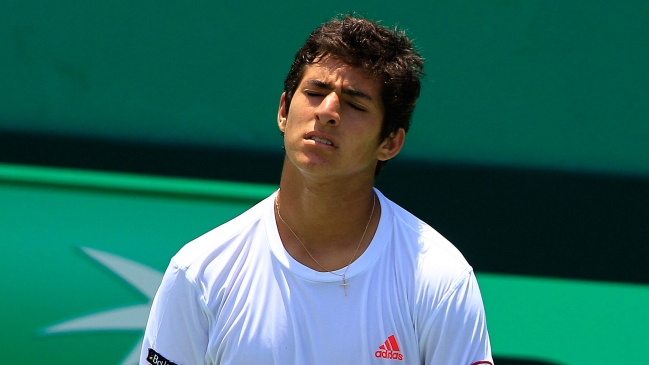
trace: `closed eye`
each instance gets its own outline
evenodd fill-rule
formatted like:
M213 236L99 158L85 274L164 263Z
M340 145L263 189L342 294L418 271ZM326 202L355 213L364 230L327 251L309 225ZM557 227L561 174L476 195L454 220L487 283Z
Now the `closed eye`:
M329 93L327 92L319 91L315 91L311 89L305 89L307 90L303 90L304 96L305 95L309 98L320 98L324 97ZM368 109L352 101L347 101L346 104L352 107L354 110L362 112L366 112L367 110ZM349 98L352 99L354 98Z
M367 111L366 109L357 105L353 103L348 103L352 108L359 111L363 111L363 112Z
M323 96L323 94L319 92L312 91L306 90L308 91L304 91L305 94L310 97Z

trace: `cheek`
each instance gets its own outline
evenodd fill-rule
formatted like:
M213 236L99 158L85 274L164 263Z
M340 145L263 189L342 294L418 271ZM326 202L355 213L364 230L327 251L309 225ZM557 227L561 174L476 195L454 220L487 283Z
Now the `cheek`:
M374 130L363 129L361 130L355 131L354 137L355 143L355 153L360 157L364 158L368 156L376 156L380 148L379 137L379 132Z
M364 135L362 131L359 131L358 134L354 134L354 147L352 153L360 159L364 159L370 156L376 155L379 146L376 142L376 139L371 137L366 134ZM367 131L364 132L367 133Z
M295 97L292 102L287 115L287 120L291 122L288 123L294 125L298 121L304 120L309 114L309 106L305 105L305 101L300 98Z

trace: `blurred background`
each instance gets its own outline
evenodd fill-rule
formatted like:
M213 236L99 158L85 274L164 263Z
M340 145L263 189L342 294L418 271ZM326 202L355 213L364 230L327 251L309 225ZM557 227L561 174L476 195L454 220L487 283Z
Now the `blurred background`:
M92 363L134 365L150 301L170 257L187 242L250 207L277 188L283 156L276 118L282 84L296 51L313 29L336 14L353 12L405 30L427 60L422 93L403 152L386 167L375 183L387 196L433 226L457 246L476 270L484 297L495 360L498 365L533 365L626 364L646 362L649 292L649 3L642 1L402 1L263 2L167 1L71 1L3 0L0 5L0 246L4 257L0 319L5 361L22 364Z

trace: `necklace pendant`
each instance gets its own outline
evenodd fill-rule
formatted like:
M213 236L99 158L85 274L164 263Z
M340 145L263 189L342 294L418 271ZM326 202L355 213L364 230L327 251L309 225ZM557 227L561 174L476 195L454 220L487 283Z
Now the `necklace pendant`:
M343 283L340 285L343 287L344 291L344 295L347 296L347 286L348 286L350 285L346 283L346 280L344 275L343 273L342 281L343 279Z

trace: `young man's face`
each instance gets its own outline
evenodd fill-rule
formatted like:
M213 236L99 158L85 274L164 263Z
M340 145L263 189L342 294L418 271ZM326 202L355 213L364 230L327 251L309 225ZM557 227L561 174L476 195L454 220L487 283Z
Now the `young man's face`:
M377 160L387 160L398 153L403 142L403 131L399 132L400 137L379 141L384 113L381 97L380 83L362 71L332 58L326 58L317 63L305 66L304 75L293 96L288 113L286 113L285 94L281 97L278 118L279 128L284 134L286 152L293 165L304 173L333 177L338 176L364 174L373 176Z

